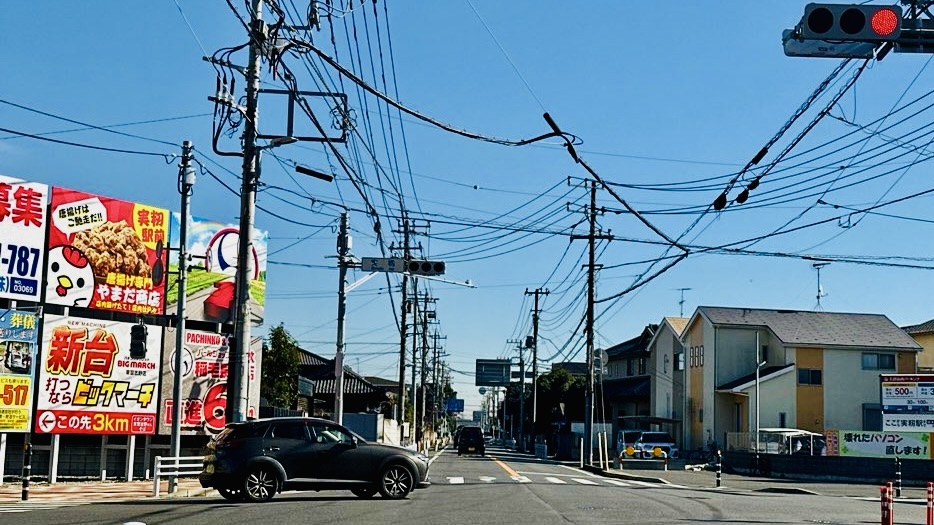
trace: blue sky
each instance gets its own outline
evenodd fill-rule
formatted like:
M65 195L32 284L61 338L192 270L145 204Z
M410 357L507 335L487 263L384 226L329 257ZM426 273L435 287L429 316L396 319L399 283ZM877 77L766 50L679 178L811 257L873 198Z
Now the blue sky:
M893 53L867 66L834 107L761 180L744 205L731 203L741 189L785 150L863 65L854 59L773 146L758 167L740 177L725 212L703 212L753 156L776 135L841 60L785 57L780 33L800 20L805 2L593 2L584 6L555 2L452 0L444 2L377 2L320 13L320 30L295 33L410 109L464 131L506 139L527 139L550 131L541 114L547 111L563 130L581 139L576 151L606 181L618 184L613 191L666 235L690 246L688 257L638 290L598 304L597 345L605 347L627 339L664 317L679 314L680 287L685 289L684 315L703 305L813 310L817 301L817 273L803 254L840 259L821 270L826 311L882 313L901 326L931 319L930 193L930 164L930 55ZM554 139L523 146L505 146L463 137L390 108L311 54L284 58L301 90L347 92L355 132L338 150L355 169L350 176L320 143L293 144L271 150L264 156L257 225L270 233L266 326L282 322L304 347L325 356L334 355L337 275L334 262L338 202L349 208L356 256L382 255L359 188L379 214L384 246L398 245L399 187L411 216L432 223L428 235L417 236L427 257L447 261L447 280L475 283L476 288L430 282L447 360L468 410L479 408L472 374L475 359L516 355L508 341L529 335L531 301L524 291L541 287L553 292L542 301L542 362L584 359L577 324L584 312L583 261L586 243L568 236L585 234L586 173ZM240 159L213 154L210 143L217 71L201 57L246 42L243 26L226 3L165 0L154 2L15 2L5 6L8 23L0 36L6 67L0 90L0 128L88 145L156 154L177 154L184 139L195 143L197 159L224 183L237 189ZM0 132L0 173L178 210L177 168L157 155L138 155L62 145ZM398 376L398 279L378 276L348 295L347 363L365 375ZM601 189L599 226L617 238L599 246L598 299L610 297L665 266L646 262L678 252L623 209L620 201ZM237 221L239 199L208 173L200 174L192 201L192 214L224 222ZM266 133L284 132L281 100L262 98L259 127ZM293 173L295 162L337 175L332 184ZM36 110L134 136L92 129L25 109ZM308 3L282 1L287 14L305 13ZM265 69L264 87L281 90L284 84ZM224 151L238 148L236 133L219 141ZM326 126L332 121L322 103L311 104ZM309 120L299 114L296 129L313 134ZM749 250L742 255L710 251L721 246ZM230 60L243 65L247 56L240 50ZM247 16L244 2L232 1L241 16ZM235 79L238 97L245 82Z

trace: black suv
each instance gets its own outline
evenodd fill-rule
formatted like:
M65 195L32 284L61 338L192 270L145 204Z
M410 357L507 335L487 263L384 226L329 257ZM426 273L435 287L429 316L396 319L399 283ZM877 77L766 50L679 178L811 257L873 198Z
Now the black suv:
M457 450L459 456L464 453L477 453L481 455L485 455L485 442L483 434L479 427L464 427L460 433L457 443Z
M293 417L262 419L230 424L208 444L199 481L204 488L214 487L227 500L260 502L269 501L277 492L294 489L305 490L339 489L350 490L360 498L369 498L379 491L384 498L403 499L414 489L428 486L428 456L404 448L369 443L348 429L329 420Z

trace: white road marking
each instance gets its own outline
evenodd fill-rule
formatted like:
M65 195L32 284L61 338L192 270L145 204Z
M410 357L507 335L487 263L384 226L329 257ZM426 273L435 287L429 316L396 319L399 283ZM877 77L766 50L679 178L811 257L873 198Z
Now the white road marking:
M567 482L558 478L554 477L546 477L545 479L551 483L558 484L566 484Z
M495 482L496 478L497 477L480 476L479 478L480 482L491 483Z
M629 483L628 483L613 479L605 479L604 481L607 483L618 486L629 486Z
M517 476L511 476L511 479L515 480L516 482L523 483L531 483L531 479L525 476L519 475Z
M465 481L464 477L446 477L449 482L449 484L463 484L466 482Z
M599 484L589 479L577 478L570 478L574 481L581 484L586 485L597 485Z

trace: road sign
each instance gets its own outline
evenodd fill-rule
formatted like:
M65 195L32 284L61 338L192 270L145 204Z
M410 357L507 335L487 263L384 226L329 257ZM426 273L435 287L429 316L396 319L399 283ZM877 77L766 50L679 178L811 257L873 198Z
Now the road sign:
M510 382L510 371L511 361L507 359L503 360L476 359L476 367L475 386L508 386Z
M452 398L447 400L446 407L447 412L464 412L465 404L463 399L456 399Z
M487 391L488 390L484 387L480 387L479 389L479 393L482 395L486 395L485 394Z
M374 272L378 271L385 272L403 272L405 268L405 263L404 259L395 257L389 258L363 257L361 259L361 268L363 271Z

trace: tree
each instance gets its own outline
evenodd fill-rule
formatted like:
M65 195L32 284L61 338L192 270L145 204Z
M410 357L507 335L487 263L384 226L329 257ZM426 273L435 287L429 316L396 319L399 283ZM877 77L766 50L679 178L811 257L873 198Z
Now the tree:
M297 342L281 324L269 330L268 339L268 345L264 349L262 360L261 394L269 404L277 407L294 408L297 402L298 388L299 351Z
M538 380L538 422L546 424L557 422L582 421L584 414L584 396L587 378L580 376L574 377L563 368L554 368L547 373L540 376Z

